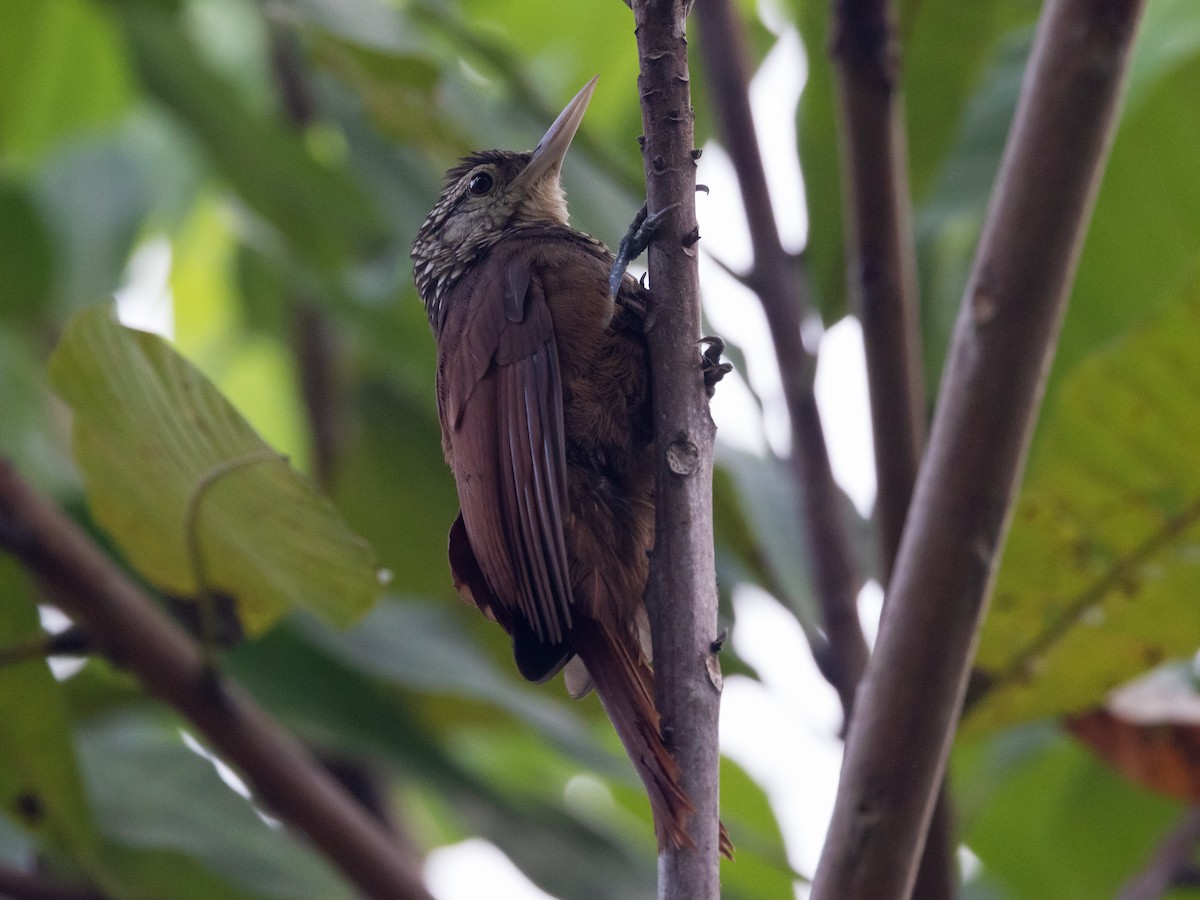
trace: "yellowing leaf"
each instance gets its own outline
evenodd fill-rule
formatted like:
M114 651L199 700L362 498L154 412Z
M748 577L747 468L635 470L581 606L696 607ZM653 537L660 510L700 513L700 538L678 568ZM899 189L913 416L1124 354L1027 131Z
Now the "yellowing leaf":
M260 632L293 608L306 609L337 625L348 625L375 603L380 592L373 550L347 527L330 502L276 454L204 376L159 337L121 327L108 304L83 310L71 320L50 362L51 382L75 412L74 453L85 479L91 512L142 575L165 592L194 597L201 592L187 546L192 533L207 589L233 597L246 630Z
M965 724L976 731L1043 716L1075 712L1099 704L1108 689L1168 658L1193 654L1200 638L1200 466L1196 465L1200 436L1200 360L1195 349L1200 327L1200 281L1193 280L1154 318L1117 345L1092 355L1063 381L1052 414L1044 425L1028 482L1019 502L977 658L989 688Z

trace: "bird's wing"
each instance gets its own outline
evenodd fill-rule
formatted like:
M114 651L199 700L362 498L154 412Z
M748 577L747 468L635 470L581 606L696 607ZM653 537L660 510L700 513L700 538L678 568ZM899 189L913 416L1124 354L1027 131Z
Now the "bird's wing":
M524 254L506 251L502 243L454 291L440 339L439 406L443 429L450 443L464 526L471 550L491 592L486 604L501 607L492 614L514 634L528 630L541 644L560 645L572 621L570 574L564 539L564 519L567 514L567 487L561 378L551 315L542 281ZM546 678L560 667L566 656L551 662L551 671L535 673Z

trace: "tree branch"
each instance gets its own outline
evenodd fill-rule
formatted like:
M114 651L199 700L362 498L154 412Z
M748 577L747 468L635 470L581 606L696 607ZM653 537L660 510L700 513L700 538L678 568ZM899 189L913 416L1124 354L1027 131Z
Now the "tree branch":
M1043 12L1016 115L956 327L926 458L920 473L885 607L876 650L862 685L833 818L813 887L813 900L885 900L908 897L938 784L941 780L974 649L1084 233L1111 136L1117 102L1143 0L1050 0Z
M684 238L696 229L693 113L690 98L685 18L689 4L683 0L641 0L633 5L640 65L639 84L645 140L643 146L649 213L670 210L648 255L653 302L648 330L654 410L654 434L658 457L656 537L652 558L649 592L656 674L656 700L663 719L664 735L682 767L684 786L696 809L687 831L696 847L664 850L659 859L659 896L668 900L715 900L718 896L718 722L720 687L713 644L717 636L717 600L712 529L712 456L715 427L709 414L699 359L700 313L697 259L693 241Z
M86 626L100 648L139 678L149 693L177 708L246 778L267 808L302 831L366 896L388 900L403 898L431 899L417 872L408 867L397 847L364 810L357 806L299 743L263 712L247 694L206 667L199 651L183 632L156 610L148 597L65 515L37 495L18 475L7 460L0 459L0 545L14 554L40 579L59 605Z
M342 411L337 401L336 336L326 314L309 299L289 285L286 300L290 329L290 343L297 367L297 376L310 433L312 458L311 463L314 481L327 493L332 485L342 432ZM264 13L264 21L267 28L273 74L286 120L299 133L310 127L316 116L316 101L310 78L304 66L301 49L294 32Z
M880 526L881 564L885 584L890 576L908 509L925 438L924 388L920 364L915 252L912 234L902 97L897 86L898 52L889 0L834 0L834 33L832 43L842 141L842 165L848 193L846 247L851 288L862 322L871 404L877 478L876 516Z
M886 589L895 562L926 437L924 384L922 370L916 266L907 166L907 141L899 79L899 49L892 5L886 0L834 0L831 51L835 66L836 97L840 128L843 180L847 193L846 255L850 289L862 324L870 400L877 489L874 514L879 530L881 581ZM938 900L955 896L957 880L950 801L944 784L938 795L913 894L919 900Z
M809 538L815 591L820 605L828 646L813 648L823 674L838 691L847 721L868 654L856 605L860 582L853 556L841 495L835 483L813 387L817 359L803 344L800 325L809 308L807 287L793 258L781 245L749 102L750 73L745 50L746 42L742 23L729 0L698 0L697 12L700 40L720 135L736 171L746 212L755 262L747 281L754 286L768 320L790 418L792 441L791 467L800 489L800 517Z
M1177 884L1177 878L1192 861L1197 845L1200 841L1200 808L1192 807L1162 842L1143 870L1123 887L1119 895L1119 900L1158 900Z
M4 866L0 866L0 896L12 900L105 900L104 896L99 892L90 888L57 882L35 873L24 872Z

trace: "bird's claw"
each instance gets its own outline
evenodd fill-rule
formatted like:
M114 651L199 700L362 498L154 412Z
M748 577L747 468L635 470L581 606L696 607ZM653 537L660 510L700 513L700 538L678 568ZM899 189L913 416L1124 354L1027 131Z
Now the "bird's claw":
M731 363L722 361L721 356L726 346L724 340L717 335L701 337L699 343L706 345L702 355L702 372L707 396L711 399L715 392L715 386L725 375L732 371L733 367Z
M645 203L634 218L628 230L619 243L617 253L609 276L610 296L616 297L629 264L643 253L654 239L667 215L680 204L675 202L650 216Z

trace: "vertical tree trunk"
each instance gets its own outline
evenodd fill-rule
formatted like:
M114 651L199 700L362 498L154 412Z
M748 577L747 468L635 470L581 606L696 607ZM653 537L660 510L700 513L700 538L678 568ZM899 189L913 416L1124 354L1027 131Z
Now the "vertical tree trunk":
M714 430L699 364L700 313L696 239L693 115L690 99L685 19L689 5L681 0L646 0L633 4L640 64L639 85L645 138L643 146L649 213L671 209L649 253L650 286L653 298L648 335L651 356L655 438L658 456L656 541L652 557L649 604L654 635L657 703L663 718L664 737L681 765L684 786L696 808L688 829L694 848L664 850L659 859L659 896L671 900L716 900L719 894L718 841L718 719L720 680L715 654L717 600L713 548L711 489Z

